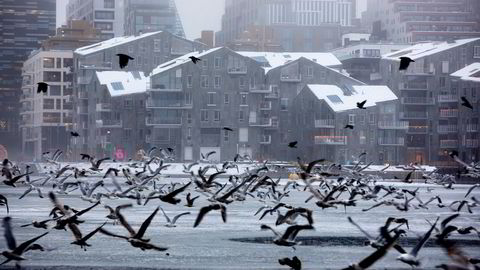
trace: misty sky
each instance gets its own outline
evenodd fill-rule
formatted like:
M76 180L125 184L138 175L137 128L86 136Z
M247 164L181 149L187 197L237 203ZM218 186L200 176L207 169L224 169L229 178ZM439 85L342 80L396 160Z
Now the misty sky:
M200 32L203 30L211 30L218 31L221 27L221 18L224 11L224 4L225 0L175 0L178 8L186 35L188 39L194 39L200 37ZM57 27L65 22L65 7L68 1L69 0L57 0ZM357 16L360 16L360 12L366 8L366 0L357 0L358 4Z

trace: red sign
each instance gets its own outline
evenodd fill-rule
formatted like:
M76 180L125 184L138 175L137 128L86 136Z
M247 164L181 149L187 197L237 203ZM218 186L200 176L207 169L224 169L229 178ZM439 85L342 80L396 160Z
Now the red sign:
M3 160L8 158L8 153L6 148L2 145L0 145L0 160Z
M115 152L115 156L116 160L121 160L125 159L125 152L123 148L117 148Z

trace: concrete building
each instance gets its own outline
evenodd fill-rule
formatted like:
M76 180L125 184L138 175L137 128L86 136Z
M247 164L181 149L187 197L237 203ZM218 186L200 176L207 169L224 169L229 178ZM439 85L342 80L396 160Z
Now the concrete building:
M30 52L39 48L42 41L55 34L55 22L56 8L54 0L4 0L0 2L1 15L0 20L0 132L0 143L8 153L10 159L16 159L20 157L21 151L21 142L19 134L19 99L21 94L22 80L22 65L27 58Z
M115 38L77 49L74 54L74 105L76 109L73 121L74 122L73 129L80 134L80 138L74 139L71 143L74 149L75 156L82 152L96 151L97 146L89 143L89 129L91 129L102 114L97 114L98 110L103 110L102 105L97 105L96 95L89 93L97 91L98 83L94 80L97 71L121 71L116 54L120 53L127 54L134 58L122 71L141 72L147 77L155 67L180 55L186 54L192 51L201 50L207 47L203 44L187 40L167 32L160 31L158 32L151 32L135 36L128 36ZM132 145L144 145L144 137L138 141L131 141ZM111 140L113 147L120 147L123 142ZM126 116L138 120L134 113ZM123 125L122 129L132 129L136 128ZM124 120L124 124L132 122ZM145 111L144 105L142 110Z
M342 48L340 48L330 51L333 54L342 62L342 68L352 77L369 85L376 84L382 84L382 79L380 71L380 62L381 56L390 53L403 49L410 45L404 44L376 43L361 43L359 44L353 45Z
M69 0L66 9L66 17L67 21L76 20L84 20L89 22L94 25L95 28L101 31L101 39L104 40L125 35L124 34L124 17L125 19L124 0Z
M293 125L300 128L295 129L295 136L299 141L297 153L304 160L314 160L322 158L340 164L354 164L361 153L368 153L360 160L365 163L372 162L376 164L403 164L405 131L408 127L408 122L398 120L396 115L397 97L387 86L378 86L360 85L352 86L348 93L335 85L307 85L294 99L292 108L294 121ZM366 99L365 110L358 109L356 105ZM354 126L354 129L345 129L346 124Z
M443 166L457 165L452 162L447 153L453 149L458 149L463 142L463 138L473 138L466 137L469 124L474 124L479 111L473 111L475 115L470 122L462 121L465 112L459 98L465 96L475 99L476 91L472 91L462 85L458 79L450 76L450 74L463 68L468 65L478 61L480 57L480 38L475 38L446 42L424 43L415 45L393 53L382 56L380 71L385 84L389 86L400 99L399 118L404 121L409 121L409 127L405 141L407 149L407 162ZM399 57L409 57L414 60L406 72L399 72Z
M354 1L348 0L284 0L278 1L266 0L262 1L246 0L227 0L225 7L225 13L222 19L222 31L217 35L218 39L217 46L228 46L235 50L246 50L246 45L251 46L250 42L258 43L259 51L270 49L263 44L279 44L283 51L294 52L306 51L304 52L325 51L340 46L341 42L342 27L352 27L352 20L355 16L354 7ZM244 34L248 30L250 39Z
M143 33L161 31L167 31L173 34L181 37L185 37L184 31L174 0L125 0L124 12L125 16L124 27L125 35L137 35Z
M422 41L444 41L477 37L480 35L480 22L478 19L479 7L478 0L415 0L411 1L395 0L368 0L368 5L367 10L363 15L364 19L364 23L368 25L372 31L372 39L385 40L400 43L412 43Z

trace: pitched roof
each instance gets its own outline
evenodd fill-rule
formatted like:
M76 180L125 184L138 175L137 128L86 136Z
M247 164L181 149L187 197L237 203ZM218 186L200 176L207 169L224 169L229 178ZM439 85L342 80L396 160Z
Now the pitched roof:
M127 71L97 71L96 75L100 84L106 86L109 92L111 97L114 97L127 95L141 93L145 93L147 89L147 84L149 81L149 77L145 77L144 72L133 71L131 72Z
M451 76L460 78L461 80L468 81L480 82L480 62L476 62L469 65L451 74Z
M457 47L463 45L479 40L480 38L472 38L470 39L464 39L456 40L453 42L438 42L420 43L406 48L399 51L387 54L382 57L382 58L391 60L395 60L400 61L399 57L408 57L414 60L418 59L438 53Z
M128 36L118 37L107 40L87 46L79 48L75 50L75 53L81 55L86 55L94 53L105 49L110 48L131 42L137 40L151 36L155 35L162 32L163 31L159 31L155 32L152 32L146 33L136 36Z
M396 100L398 99L397 97L388 86L376 85L375 86L369 85L356 85L352 86L353 90L353 95L346 95L342 89L335 85L307 85L307 88L320 100L324 100L334 112L338 112L350 110L358 108L356 102L360 102L367 100L365 107L377 106L377 103Z

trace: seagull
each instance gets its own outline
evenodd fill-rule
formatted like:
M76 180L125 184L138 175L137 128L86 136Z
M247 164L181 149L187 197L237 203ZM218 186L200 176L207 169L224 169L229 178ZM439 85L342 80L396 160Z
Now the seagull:
M133 60L135 59L125 54L117 54L117 55L119 58L119 65L121 69L125 68L128 64L129 60Z
M181 193L190 186L192 182L190 182L185 185L175 190L173 190L169 193L165 195L161 195L148 197L144 204L145 205L151 199L155 199L157 198L164 202L172 204L174 204L174 205L182 201L179 199L174 197Z
M186 195L186 199L187 203L185 206L189 207L193 207L193 205L194 201L200 197L201 196L196 196L192 198L191 195L191 193L189 193Z
M211 151L205 154L205 156L202 152L201 154L201 157L202 161L208 161L208 159L211 155L216 154L216 151Z
M32 191L36 191L38 194L39 198L43 198L43 196L42 192L40 188L35 186L32 184L28 184L29 188L25 190L25 192L18 198L21 199Z
M466 97L462 96L461 99L463 102L462 101L461 105L470 109L473 110L473 107L469 101Z
M172 218L174 219L170 219L166 213L164 212L163 208L160 207L160 209L162 212L167 222L166 227L176 227L176 222L181 216L188 215L191 213L189 212L184 212L177 215Z
M190 56L189 59L191 59L191 61L195 64L197 64L198 61L203 61L201 59L194 56Z
M1 265L5 264L13 260L17 261L26 260L22 256L24 252L26 252L30 246L39 239L48 234L50 232L46 232L29 240L24 242L17 246L15 238L14 238L11 226L11 218L7 216L3 218L4 235L6 240L7 246L11 251L4 251L0 254L7 258L5 261L0 264Z
M48 219L40 221L32 221L31 223L22 225L19 227L26 227L33 226L35 228L48 229L47 223L51 221L53 221L57 219L55 218L51 218L53 219Z
M29 172L27 173L21 174L14 177L11 174L7 174L6 176L7 178L8 179L3 181L4 184L12 187L16 187L15 183L22 178L32 173L33 172Z
M48 89L48 84L44 82L40 82L36 84L38 85L37 88L37 93L42 93L46 94Z
M294 142L289 142L288 145L288 147L293 148L297 148L298 141L292 141Z
M480 184L474 184L476 185L472 185L468 190L464 197L465 198L467 198L470 193L476 188L479 188L480 186Z
M409 66L411 62L415 62L415 61L408 57L400 57L400 65L399 70L407 70L407 69Z
M8 201L7 199L4 195L0 194L0 206L1 206L5 205L6 207L7 214L9 214L9 210Z
M71 130L70 135L73 137L79 137L80 136L78 132L72 131Z
M361 102L357 102L356 104L357 108L362 109L367 109L363 106L366 104L367 100L365 100Z
M353 130L354 129L354 125L348 124L346 125L345 125L344 129L352 129Z
M302 268L302 264L300 260L299 260L297 256L294 256L292 259L288 258L288 257L280 259L278 261L280 265L286 265L290 267L292 269L297 270L301 270Z
M96 228L96 229L84 236L82 236L82 234L77 225L73 223L69 223L68 226L72 232L75 238L75 241L71 242L71 244L78 245L86 251L86 247L91 245L86 242L89 239L100 230L104 226L105 226L107 222L105 222L100 226Z
M216 204L212 204L201 208L196 219L193 227L195 228L196 227L200 224L205 215L209 212L213 210L220 210L221 212L221 216L224 223L227 221L227 215L226 208L223 204L217 203Z
M111 159L107 157L107 158L100 159L95 162L93 161L95 160L91 159L90 160L92 167L89 169L96 171L101 171L101 169L99 169L100 166L102 162L109 160Z
M295 225L289 226L286 230L282 236L278 232L268 225L262 224L261 226L261 230L270 230L274 233L276 237L273 241L274 244L281 246L292 246L292 247L298 244L295 240L297 236L298 233L302 230L314 230L314 227L311 225Z

